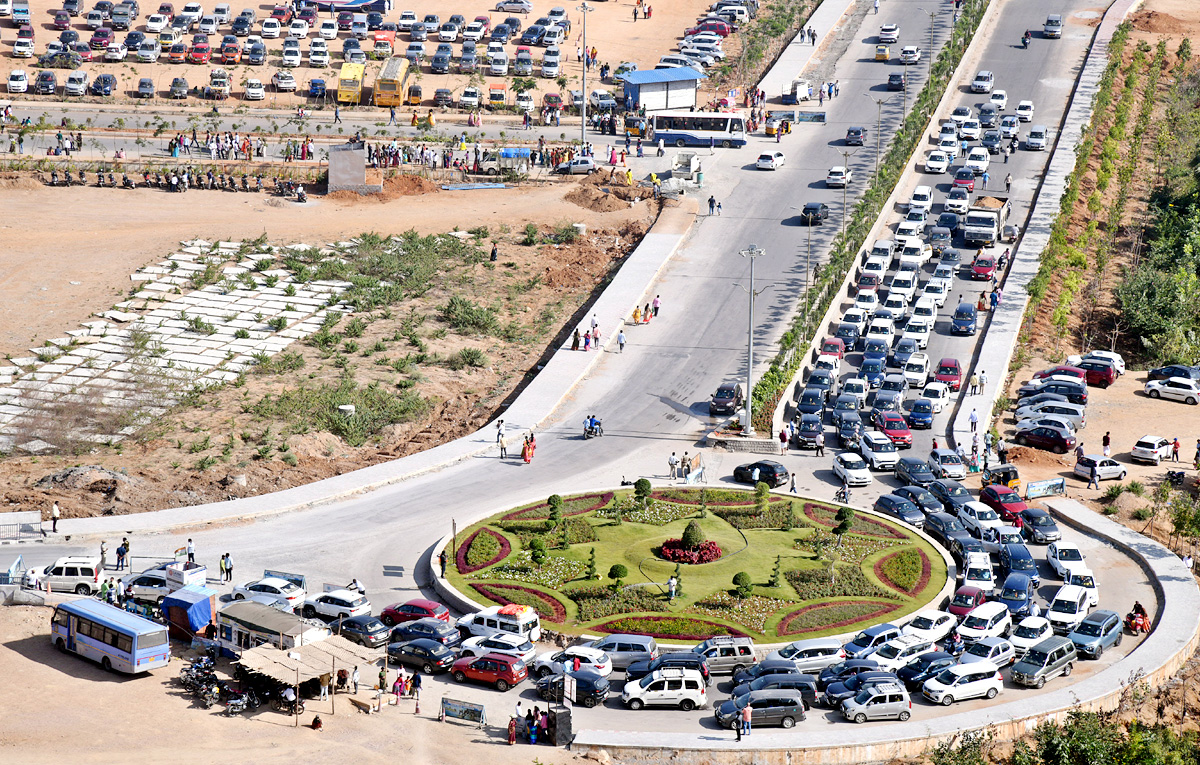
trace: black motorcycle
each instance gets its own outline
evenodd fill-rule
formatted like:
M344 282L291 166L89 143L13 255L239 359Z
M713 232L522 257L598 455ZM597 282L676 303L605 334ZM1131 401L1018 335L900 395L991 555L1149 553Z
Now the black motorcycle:
M590 439L596 437L602 437L603 433L602 422L599 420L595 420L585 425L583 435L585 439Z
M1173 487L1181 488L1184 486L1185 478L1185 472L1181 470L1168 470L1166 476L1168 483Z

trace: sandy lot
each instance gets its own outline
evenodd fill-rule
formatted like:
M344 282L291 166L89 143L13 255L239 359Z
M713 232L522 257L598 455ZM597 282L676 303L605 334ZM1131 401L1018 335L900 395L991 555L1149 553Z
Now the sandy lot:
M315 713L323 717L322 731L292 727L292 719L266 707L233 719L224 716L220 705L206 711L173 681L183 664L177 661L155 672L131 677L106 673L99 667L75 656L59 654L47 641L50 608L17 606L0 609L0 673L10 681L0 684L0 712L4 717L4 735L0 740L0 759L23 765L77 761L95 763L223 762L308 763L334 758L361 763L441 763L473 761L477 757L494 765L528 765L535 757L544 764L578 761L574 755L550 746L509 746L499 725L507 723L508 699L488 710L494 722L483 732L466 724L437 722L435 699L424 699L421 715L414 715L412 701L385 708L382 714L369 716L353 711L344 697L338 697L336 714L329 715L329 704L314 701L301 720L307 724ZM358 697L365 701L370 697L365 689Z

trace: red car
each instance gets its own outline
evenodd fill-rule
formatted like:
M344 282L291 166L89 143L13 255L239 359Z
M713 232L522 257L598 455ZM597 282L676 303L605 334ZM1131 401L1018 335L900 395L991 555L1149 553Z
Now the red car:
M16 39L21 40L28 40L32 41L35 40L35 31L32 25L25 24L20 26L17 32Z
M947 610L960 620L970 611L987 600L985 593L979 588L971 586L962 586L957 589Z
M822 342L821 355L831 355L836 357L840 360L845 358L846 348L844 341L839 338L827 338Z
M904 417L899 412L889 411L876 411L871 418L875 427L892 441L897 447L909 449L912 445L912 434Z
M343 31L350 30L353 22L354 13L350 11L343 11L338 13L337 20L338 29Z
M53 27L55 30L60 31L69 29L71 25L71 18L68 12L61 10L55 12Z
M935 376L937 381L948 385L952 391L959 391L962 383L962 369L958 359L948 357L942 359L938 364L937 370Z
M980 256L975 259L971 268L971 278L974 280L990 280L995 272L996 266L995 259L989 256Z
M869 292L877 292L882 282L882 277L878 274L870 273L872 274L864 274L860 275L856 283L856 289L858 293Z
M195 64L201 64L208 63L211 57L211 46L207 43L198 43L192 47L188 55L189 61Z
M1086 381L1087 375L1085 370L1079 367L1067 365L1061 365L1042 370L1033 375L1033 379L1041 379L1052 376L1064 376L1077 378L1082 381Z
M1006 486L994 484L983 488L980 493L980 501L995 510L1006 524L1019 528L1024 525L1019 513L1029 508L1017 492Z
M684 36L690 36L697 35L703 32L710 32L726 38L733 30L727 22L709 19L700 23L695 27L686 31Z
M73 51L78 55L79 55L82 62L91 62L93 59L92 51L88 44L81 42L74 43Z
M169 21L173 21L175 16L174 12L173 3L165 2L158 7L157 14L165 16Z
M488 16L480 15L474 18L473 21L482 24L482 32L485 37L489 36L491 30L490 19Z
M491 653L480 657L466 657L458 659L452 666L451 673L457 683L463 683L469 679L492 685L502 692L518 684L527 677L527 667L520 658L498 653Z
M1086 382L1090 385L1095 385L1102 388L1106 388L1117 380L1118 374L1114 366L1098 361L1088 360L1084 360L1080 362L1079 368L1083 369L1086 373Z
M964 188L969 192L974 193L976 181L973 171L964 168L957 171L952 184L953 187Z
M402 623L419 619L432 617L448 623L450 619L449 611L443 604L424 599L414 599L401 604L394 604L384 609L380 616L380 620L389 627Z
M281 26L287 26L291 21L293 17L293 12L288 6L276 5L272 11L270 17L278 20Z
M95 30L89 41L89 45L92 49L103 50L107 48L114 40L114 35L111 29L106 27L102 27Z

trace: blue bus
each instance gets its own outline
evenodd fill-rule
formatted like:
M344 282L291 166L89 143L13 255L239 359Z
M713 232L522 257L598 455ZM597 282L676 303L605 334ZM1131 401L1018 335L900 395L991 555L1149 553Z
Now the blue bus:
M740 147L747 145L746 132L746 118L740 114L724 112L666 112L653 115L653 140L661 139L664 143L680 147L687 146L720 146L725 148Z
M164 666L169 662L169 646L167 627L97 600L82 599L57 606L51 620L51 641L60 651L74 653L101 664L106 670L127 673L138 673Z

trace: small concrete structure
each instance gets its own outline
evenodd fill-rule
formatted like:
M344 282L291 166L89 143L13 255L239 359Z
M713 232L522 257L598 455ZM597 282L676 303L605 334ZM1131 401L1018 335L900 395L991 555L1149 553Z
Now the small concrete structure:
M649 112L671 109L675 110L688 109L697 105L698 82L707 76L689 67L678 67L666 69L654 69L634 72L624 75L624 96L626 103L634 108L644 107Z
M382 193L382 184L368 184L366 174L366 143L360 142L333 146L329 150L328 181L327 192L345 190L354 191L360 194Z

